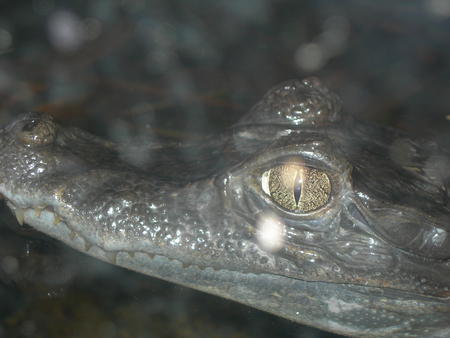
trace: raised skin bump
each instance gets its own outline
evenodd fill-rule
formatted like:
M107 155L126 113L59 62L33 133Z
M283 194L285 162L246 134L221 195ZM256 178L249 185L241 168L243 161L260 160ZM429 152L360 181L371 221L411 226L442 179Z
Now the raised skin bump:
M144 163L144 168L136 168L122 160L123 150L111 143L76 129L65 129L57 125L47 115L36 113L23 114L16 120L0 129L0 192L15 211L22 210L25 222L83 252L112 263L244 303L308 325L354 337L423 337L446 337L450 335L450 280L449 195L443 187L449 186L449 152L433 144L403 133L355 119L340 112L340 100L315 78L301 81L289 81L273 88L233 129L202 144L178 148L173 146L152 148L153 162ZM272 192L262 184L264 174L285 164L312 169L319 174L319 188L307 188L308 196L318 189L326 192L313 207L296 210L284 206L272 197ZM283 239L276 250L268 250L260 243L257 222L267 215L274 215ZM298 200L303 199L295 174L294 187L286 189ZM189 149L195 149L200 158L186 159ZM411 154L404 154L412 145L416 148ZM36 207L49 205L38 213Z

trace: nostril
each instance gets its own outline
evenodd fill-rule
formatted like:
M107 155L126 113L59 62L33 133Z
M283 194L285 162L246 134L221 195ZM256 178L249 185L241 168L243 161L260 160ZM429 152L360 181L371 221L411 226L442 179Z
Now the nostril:
M354 203L352 203L348 206L348 210L351 216L368 226L369 226L368 222L367 221Z
M56 136L56 125L52 121L48 122L40 119L33 119L25 122L20 128L18 134L18 138L27 146L35 147L46 146L52 143Z

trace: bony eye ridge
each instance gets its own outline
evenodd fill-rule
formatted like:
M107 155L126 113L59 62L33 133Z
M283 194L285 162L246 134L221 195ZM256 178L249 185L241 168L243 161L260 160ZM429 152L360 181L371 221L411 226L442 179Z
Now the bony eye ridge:
M296 164L291 164L287 165L281 165L270 169L262 174L262 190L275 201L280 206L291 211L302 212L309 212L320 208L328 202L331 194L331 184L328 176L322 171L312 168Z

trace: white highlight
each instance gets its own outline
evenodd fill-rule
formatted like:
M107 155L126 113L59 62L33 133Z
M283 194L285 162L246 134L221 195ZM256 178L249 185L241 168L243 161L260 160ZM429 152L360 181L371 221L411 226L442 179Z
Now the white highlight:
M3 50L9 48L12 44L12 37L10 33L10 32L5 29L0 28L0 50Z
M270 213L264 212L259 215L256 225L257 231L256 235L259 242L261 248L269 252L274 252L280 249L284 242L285 238L285 228L284 224L281 219L277 216Z
M272 170L268 170L262 174L262 188L265 193L269 196L271 195L270 192L269 182L270 172Z
M340 313L348 311L353 311L362 309L363 307L362 305L355 303L348 303L344 301L340 300L335 297L334 297L325 302L329 305L328 306L329 312L334 313Z
M304 71L312 72L321 68L327 63L329 59L345 51L350 30L350 24L346 18L341 16L332 16L325 21L323 25L323 32L314 38L314 41L304 43L299 46L295 54L295 61L298 67Z
M302 69L306 71L314 71L322 67L324 63L324 56L320 45L316 43L308 43L301 45L295 54L296 64Z
M446 17L450 16L450 0L425 0L424 3L424 7L431 13L438 16L442 17Z
M102 26L99 20L95 18L87 18L82 20L70 11L56 11L50 15L47 27L49 40L54 47L56 49L60 52L67 53L72 53L79 49L79 48L83 42L98 38L102 30Z
M49 39L52 44L57 50L61 52L68 53L73 52L78 49L82 41L79 27L80 25L80 21L75 15L70 12L64 11L55 11L50 17L48 23L48 35Z

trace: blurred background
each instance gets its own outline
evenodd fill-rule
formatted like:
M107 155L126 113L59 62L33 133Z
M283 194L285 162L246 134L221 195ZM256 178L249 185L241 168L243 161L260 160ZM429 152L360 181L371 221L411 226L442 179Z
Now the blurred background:
M234 123L273 86L288 79L316 76L340 96L346 112L380 123L389 125L448 146L450 142L450 0L307 0L62 0L4 1L0 3L0 123L5 123L21 112L32 110L48 113L64 126L76 126L120 143L132 135L181 140L194 140L220 131ZM98 262L16 224L5 208L0 230L0 337L264 337L322 338L338 336L301 326L240 305Z

